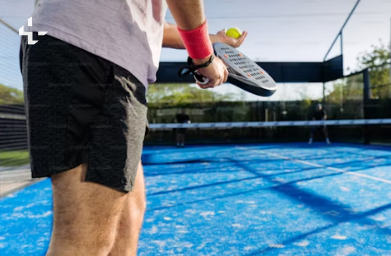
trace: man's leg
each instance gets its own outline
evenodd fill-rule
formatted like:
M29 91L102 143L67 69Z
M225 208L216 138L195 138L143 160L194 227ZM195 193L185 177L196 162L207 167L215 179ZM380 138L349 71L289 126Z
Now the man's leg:
M184 147L185 143L185 141L186 131L184 131L182 135L182 147Z
M133 191L128 193L126 196L126 200L123 207L119 224L117 227L117 232L116 236L115 243L109 255L112 256L135 256L137 253L137 246L139 235L142 225L144 215L146 207L145 188L144 178L143 171L141 163L140 163L138 168L134 186Z
M312 144L314 135L316 128L315 127L311 127L311 131L310 135L309 144Z
M181 138L180 140L181 135L179 130L177 130L176 138L177 144L178 148L179 147L181 142L180 143Z
M117 227L126 198L128 194L94 183L84 182L87 167L86 163L73 169L52 176L53 200L53 212L54 210L52 236L47 256L72 256L77 255L90 256L107 256L114 242Z
M132 190L142 149L147 123L146 88L130 72L97 56L47 35L39 39L39 43L29 47L26 35L22 40L22 64L26 101L26 111L28 119L29 139L32 177L52 177L54 218L52 238L47 255L82 255L107 256L113 246L118 224L126 198L126 193Z
M177 146L179 147L183 146L184 142L184 134L182 130L179 130L177 134Z
M181 147L185 146L184 145L184 141L185 141L184 137L185 137L184 133L185 132L181 133L181 141L180 139Z
M323 127L323 132L327 143L330 144L329 136L328 135L328 131L326 126Z

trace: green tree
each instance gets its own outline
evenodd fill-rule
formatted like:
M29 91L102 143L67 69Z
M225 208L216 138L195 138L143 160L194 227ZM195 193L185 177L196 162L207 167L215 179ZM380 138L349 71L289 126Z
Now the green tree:
M357 59L359 63L359 68L362 69L369 68L370 71L369 74L371 86L371 94L373 98L381 99L384 98L390 98L391 94L390 68L390 48L385 45L381 40L379 45L373 45L371 51L362 53Z
M333 89L332 90L326 97L326 102L330 103L339 104L346 100L362 100L363 98L363 78L361 74L357 74L359 75L355 75L337 80L333 85Z
M359 68L362 69L385 65L385 64L389 63L390 59L390 52L389 47L388 47L381 41L380 40L380 45L372 45L371 48L372 48L369 52L367 51L361 54L357 59L359 64Z
M22 104L24 104L24 97L23 92L17 89L8 87L4 85L0 84L0 105Z
M204 90L189 84L151 84L148 89L147 96L148 103L154 104L155 103L168 103L172 104L195 103L213 102L226 101L233 101L238 99L238 96L232 93L221 94L209 89L208 90Z
M357 59L359 70L369 68L370 72L369 73L373 96L379 98L385 97L389 98L390 94L389 90L390 86L390 65L388 64L390 59L390 51L380 40L380 45L377 46L373 45L370 51L367 51L359 55ZM326 97L326 102L336 104L342 104L346 100L362 100L363 94L363 78L362 74L359 74L337 80L333 85L333 88Z

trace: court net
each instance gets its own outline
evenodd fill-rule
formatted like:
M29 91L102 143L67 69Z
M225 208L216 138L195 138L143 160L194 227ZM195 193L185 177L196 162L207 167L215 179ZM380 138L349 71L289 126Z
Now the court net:
M313 143L326 141L326 134L332 142L349 143L378 144L391 144L391 119L348 119L344 120L308 121L280 121L258 122L228 122L206 123L193 123L187 124L171 123L149 124L149 132L145 142L146 145L152 145L175 144L178 133L185 133L186 144L208 144L231 143L260 143L293 142L308 142L312 132L313 136ZM324 127L326 127L326 133L325 135Z
M331 144L338 143L352 143L384 145L391 145L391 118L371 119L344 119L321 121L279 121L217 122L201 122L195 118L196 123L183 124L179 123L150 123L148 134L145 139L145 146L177 146L178 140L178 134L184 134L185 140L185 145L239 144L246 143L254 144L267 143L308 143L313 133L312 145L326 143L326 133ZM22 165L29 164L26 120L23 105L2 105L0 109L0 170ZM324 128L327 127L327 134Z

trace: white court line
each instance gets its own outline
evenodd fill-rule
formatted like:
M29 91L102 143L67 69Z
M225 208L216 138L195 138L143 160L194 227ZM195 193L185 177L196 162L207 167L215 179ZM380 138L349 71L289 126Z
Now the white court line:
M307 161L299 160L274 153L269 153L261 150L257 150L251 149L244 147L239 147L237 148L244 149L249 151L253 151L265 153L268 155L274 156L280 158L287 160L293 161L294 162L298 162L307 165L322 168L324 168L338 172L361 177L386 183L391 184L391 181L380 178L374 177L369 175L352 172L337 168L333 167L328 167L313 163Z

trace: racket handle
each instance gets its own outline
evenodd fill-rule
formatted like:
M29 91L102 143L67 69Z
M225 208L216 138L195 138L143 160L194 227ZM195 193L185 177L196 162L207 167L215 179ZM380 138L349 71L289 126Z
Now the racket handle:
M197 82L202 85L206 85L205 84L209 83L209 78L204 77L204 76L197 71L194 72L194 77Z

